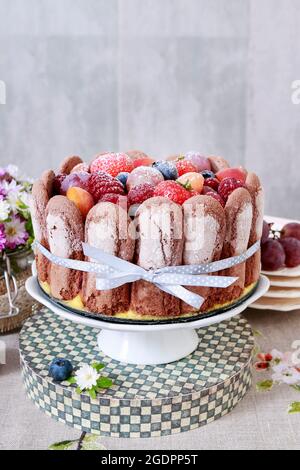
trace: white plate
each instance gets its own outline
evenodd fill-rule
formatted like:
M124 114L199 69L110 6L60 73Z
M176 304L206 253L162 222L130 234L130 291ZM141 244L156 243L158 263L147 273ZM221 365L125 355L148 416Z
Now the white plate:
M292 288L300 288L300 277L294 277L294 278L279 276L268 276L269 281L271 286L281 287Z
M198 337L196 329L201 328L227 320L241 313L254 302L266 293L269 288L269 282L266 276L261 276L256 291L242 303L228 311L208 318L199 319L187 323L151 324L143 325L114 323L88 318L68 311L49 301L48 297L41 291L36 276L33 276L26 281L27 292L36 300L61 317L65 319L101 330L98 339L99 348L108 356L122 362L136 364L163 364L179 360L194 351L198 344Z
M263 274L269 276L293 277L300 277L300 266L293 268L285 268L275 271L262 271ZM273 228L273 229L277 230L281 230L285 224L293 222L300 223L299 221L295 220L288 219L276 217L274 217L266 215L264 218L268 223L274 223Z
M251 308L255 309L266 310L271 310L289 312L289 311L300 310L300 299L299 297L294 299L283 299L275 298L263 297L256 301L253 305L252 303Z
M278 298L283 299L287 298L291 299L300 298L300 288L294 288L284 287L286 288L281 287L271 286L269 290L265 295L264 297L273 298Z

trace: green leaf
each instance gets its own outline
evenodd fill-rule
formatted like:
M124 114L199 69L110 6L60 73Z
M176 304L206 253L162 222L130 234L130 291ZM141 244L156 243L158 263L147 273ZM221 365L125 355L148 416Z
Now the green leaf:
M300 402L294 402L289 405L288 412L289 414L293 414L300 413Z
M80 395L82 392L83 391L79 388L81 387L77 387L76 389L76 393Z
M73 444L77 442L76 440L74 441L70 441L70 440L68 441L63 441L55 443L49 446L49 449L52 450L66 450L70 448Z
M89 394L92 399L96 399L97 394L95 389L94 387L92 388L88 390L87 390Z
M66 382L68 382L70 384L76 384L76 378L73 376L69 377L67 380L66 378Z
M91 435L86 435L82 441L81 450L89 451L96 450L106 450L106 448L99 442L101 438L99 436Z
M257 337L264 337L263 333L258 330L253 329L253 335Z
M97 381L97 387L100 388L107 388L111 387L113 383L112 380L106 377L100 377Z
M91 366L93 368L98 372L100 372L104 367L105 369L105 365L101 363L92 363Z
M273 380L263 380L265 381L258 382L256 385L257 392L258 391L270 391L273 387L274 383Z
M292 385L291 387L298 392L300 392L300 385Z

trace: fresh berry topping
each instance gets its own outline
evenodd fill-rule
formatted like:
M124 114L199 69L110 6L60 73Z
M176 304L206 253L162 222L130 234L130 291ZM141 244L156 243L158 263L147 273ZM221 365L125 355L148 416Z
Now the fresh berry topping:
M185 159L192 162L192 163L196 168L196 172L201 172L205 170L211 170L211 164L208 158L204 156L197 152L189 152L185 154Z
M167 161L158 161L154 163L153 162L153 167L157 169L163 176L165 180L176 180L178 177L178 172L176 166L173 162Z
M219 185L219 181L215 178L209 178L205 179L205 186L207 186L211 188L216 191L218 191Z
M126 185L129 174L128 172L122 172L117 175L117 180L119 180L124 187L124 189L126 189Z
M162 175L156 168L145 166L141 166L136 168L132 171L128 177L127 182L127 189L128 191L135 186L144 183L149 183L155 186L164 180Z
M189 191L180 184L174 181L165 181L157 185L154 192L154 196L162 196L167 198L180 205L181 205L188 199L195 195L195 191Z
M217 180L221 181L226 178L234 178L245 183L247 175L247 172L241 167L237 168L227 168L220 171L216 174Z
M207 170L205 170L201 172L202 176L206 179L211 178L215 178L215 173L213 171Z
M69 188L76 187L84 189L88 191L89 187L89 181L91 176L89 173L85 172L82 172L78 173L72 173L65 177L65 178L61 184L61 191L60 193L65 196Z
M119 181L108 174L104 172L100 172L96 173L93 173L90 178L89 183L89 191L92 195L95 201L98 202L104 194L111 193L123 195L124 191L123 185Z
M213 190L211 187L204 185L202 192L203 195L205 195L210 192L214 192L217 193L217 191Z
M102 196L100 200L102 202L110 202L114 204L117 204L124 208L126 211L127 209L128 201L127 196L111 193L107 193Z
M71 172L71 174L74 173L80 173L82 172L89 173L89 165L86 163L80 163L74 167Z
M56 175L54 180L53 183L53 188L54 192L56 195L60 195L61 193L61 186L66 177L66 175L64 174L59 174L57 175Z
M66 194L68 199L74 203L80 211L83 217L86 218L87 215L91 209L94 205L94 201L92 196L90 193L83 189L79 187L73 187L69 188Z
M269 239L262 245L261 254L262 268L267 271L275 271L284 267L286 259L285 251L283 247L279 241L274 239Z
M109 153L102 155L98 156L92 163L90 169L91 173L95 173L99 171L103 171L109 174L115 178L120 172L126 172L130 173L133 169L133 165L132 161L129 156L123 153Z
M154 160L148 157L147 158L143 158L137 159L134 160L133 163L134 168L137 168L143 166L151 166L154 162Z
M187 189L189 190L192 189L196 191L197 193L201 193L203 188L204 183L204 179L202 175L199 173L192 172L190 173L186 173L180 177L178 178L177 182L179 183Z
M141 184L136 186L131 189L128 194L128 200L129 206L136 204L140 204L154 195L155 186L149 183L143 183Z
M296 267L300 265L300 240L290 237L286 237L284 238L279 240L285 252L286 258L285 263L288 268L291 268Z
M210 191L209 193L209 190L206 194L206 196L208 196L212 197L218 201L222 206L223 207L225 207L225 202L219 194L214 191Z
M186 173L193 172L197 172L197 168L196 167L191 161L184 159L180 159L175 163L178 173L178 175L179 177Z
M228 198L231 194L234 191L238 188L244 188L245 186L243 182L234 178L227 178L222 180L219 186L218 191L220 195L225 202L227 202ZM207 179L206 182L207 184Z
M61 358L55 358L51 363L49 367L49 373L50 377L52 377L54 381L60 382L70 378L71 375L73 371L73 368L72 364L69 360Z

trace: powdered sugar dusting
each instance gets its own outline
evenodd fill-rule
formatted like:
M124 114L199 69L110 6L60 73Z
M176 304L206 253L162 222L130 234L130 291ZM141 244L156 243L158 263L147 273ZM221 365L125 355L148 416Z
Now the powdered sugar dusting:
M71 256L74 249L73 249L70 237L70 232L67 227L62 217L58 216L59 215L48 214L47 219L47 225L48 235L50 250L54 255L62 257L67 258Z
M215 249L217 243L217 239L220 228L218 221L212 215L204 215L201 217L195 217L191 214L185 214L185 243L183 257L184 264L200 264L212 261Z

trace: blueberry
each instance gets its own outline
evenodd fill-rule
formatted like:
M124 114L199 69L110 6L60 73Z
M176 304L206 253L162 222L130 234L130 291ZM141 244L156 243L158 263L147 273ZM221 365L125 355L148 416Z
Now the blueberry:
M70 361L62 358L55 358L51 363L49 367L49 374L54 380L55 381L60 382L65 380L68 379L71 375L73 371L73 367Z
M215 173L209 170L205 170L201 172L202 176L206 179L211 178L215 178Z
M174 163L169 161L160 161L153 163L153 167L157 169L163 176L165 180L176 180L178 177L178 172L176 167Z
M128 172L122 172L118 174L116 178L120 181L125 188L126 188L126 185L129 174Z

